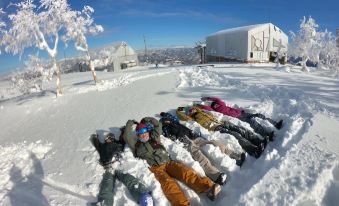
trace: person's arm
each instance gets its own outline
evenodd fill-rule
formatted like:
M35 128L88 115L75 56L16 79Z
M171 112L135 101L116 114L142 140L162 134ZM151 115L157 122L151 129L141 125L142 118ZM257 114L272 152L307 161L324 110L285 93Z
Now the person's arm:
M156 119L152 117L145 117L140 121L143 123L150 123L154 126L154 130L152 131L153 135L153 137L157 140L155 141L160 142L160 136L162 133L162 126L161 122L160 122Z
M221 98L213 97L207 97L207 100L210 101L215 102L220 105L225 105L225 102L220 99Z
M198 104L200 105L195 105L198 107L204 110L210 111L214 111L210 106L204 105Z
M135 149L135 145L137 141L134 137L134 133L133 128L134 120L128 120L126 124L126 125L123 136L124 141L128 144L134 154Z
M176 111L176 114L179 119L183 121L188 121L193 120L192 118L185 114L183 110L185 108L181 107L178 107Z

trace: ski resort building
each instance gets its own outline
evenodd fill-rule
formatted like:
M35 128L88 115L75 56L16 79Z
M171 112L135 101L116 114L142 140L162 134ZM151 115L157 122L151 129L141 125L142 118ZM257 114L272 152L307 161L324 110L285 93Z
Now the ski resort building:
M134 49L125 42L121 41L122 42L117 42L103 47L95 50L91 52L91 56L94 61L94 63L96 70L118 71L124 69L138 65L138 56Z
M241 27L223 30L209 35L206 39L206 58L207 62L239 61L248 63L255 62L266 62L273 61L279 52L279 59L281 63L286 63L287 57L288 36L278 27L270 23L266 23L264 24L260 24Z

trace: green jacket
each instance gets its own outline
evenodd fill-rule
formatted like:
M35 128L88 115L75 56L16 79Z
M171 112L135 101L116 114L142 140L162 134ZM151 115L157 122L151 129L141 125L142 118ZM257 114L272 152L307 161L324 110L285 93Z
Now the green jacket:
M133 152L136 157L146 160L149 165L151 166L164 164L170 160L168 153L160 141L160 136L162 133L162 127L160 122L154 118L150 117L146 117L142 119L142 122L151 123L154 127L153 131L150 132L150 140L144 143L139 141L135 137L135 132L133 128L133 124L134 124L133 120L129 120L126 124L126 127L123 136L124 141L129 145Z

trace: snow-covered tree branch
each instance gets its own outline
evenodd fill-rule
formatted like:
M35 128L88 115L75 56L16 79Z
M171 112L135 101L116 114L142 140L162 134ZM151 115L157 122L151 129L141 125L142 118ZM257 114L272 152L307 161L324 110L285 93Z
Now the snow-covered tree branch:
M307 61L309 60L313 62L317 62L318 60L320 50L319 43L320 37L318 32L317 31L318 25L313 18L309 17L308 20L305 16L301 21L300 28L300 30L296 33L291 32L292 38L292 43L290 44L289 51L290 55L294 56L295 57L301 57L302 59L300 63L301 63L303 71L308 71L308 69L306 65Z
M336 43L334 35L326 30L325 32L317 31L319 26L313 18L309 17L308 19L304 17L301 22L300 26L300 30L296 33L291 32L292 37L292 41L289 48L289 55L295 58L301 58L301 63L303 71L309 71L306 64L308 60L316 64L318 68L326 69L330 69L338 73L338 69L339 55L338 47L336 47Z
M56 60L58 49L59 39L61 39L69 41L74 39L78 49L89 52L85 34L89 33L94 34L103 30L101 26L95 25L91 16L94 10L90 7L85 7L83 11L76 11L71 9L67 1L68 0L40 0L38 5L34 4L32 0L24 0L24 1L13 5L17 8L15 13L9 15L10 25L8 32L4 35L4 39L3 43L6 51L13 54L22 54L26 48L33 47L46 51L49 56L52 60L53 64L51 68L51 73L56 72L57 96L62 95L61 82L61 72ZM93 76L96 78L94 73ZM92 71L94 72L94 67Z
M73 20L69 23L72 24L71 29L70 28L64 38L64 42L67 44L68 40L75 39L75 48L80 51L82 51L86 53L86 60L92 73L95 83L99 82L98 81L93 63L93 62L89 53L89 49L86 37L87 34L95 35L98 33L103 31L103 27L100 25L96 25L92 17L92 13L95 12L93 8L89 6L85 6L81 12L76 12L76 15Z
M25 69L23 70L17 71L12 74L11 79L12 84L13 88L17 90L23 94L27 94L37 92L39 92L43 90L43 82L48 79L49 73L45 68L46 62L44 62L36 55L29 55L29 58L27 62L25 62Z
M3 22L1 18L4 13L2 8L0 8L0 55L1 53L1 48L3 40L2 41L3 37L3 36L5 32L6 23L4 21Z

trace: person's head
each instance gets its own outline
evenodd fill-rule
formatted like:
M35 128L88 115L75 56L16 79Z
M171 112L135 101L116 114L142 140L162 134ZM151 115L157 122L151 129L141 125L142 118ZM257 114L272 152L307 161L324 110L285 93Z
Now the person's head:
M198 110L194 107L190 108L188 111L189 115L195 114L197 111Z
M149 132L146 124L142 123L139 123L136 127L136 133L138 137L139 141L143 142L147 142L149 139Z
M110 131L106 131L100 130L101 131L97 131L97 137L99 138L101 142L109 144L114 142L115 138L115 134L111 133Z
M170 114L169 113L161 112L160 115L161 117L160 122L163 124L170 124L172 123L172 119Z
M162 117L160 120L161 123L164 124L171 124L172 123L172 119L168 117Z
M211 104L211 108L214 109L216 109L220 107L221 106L217 103L213 101Z
M107 144L113 143L114 139L115 139L115 135L113 133L109 133L107 134L106 134L104 139L105 143L109 143Z

